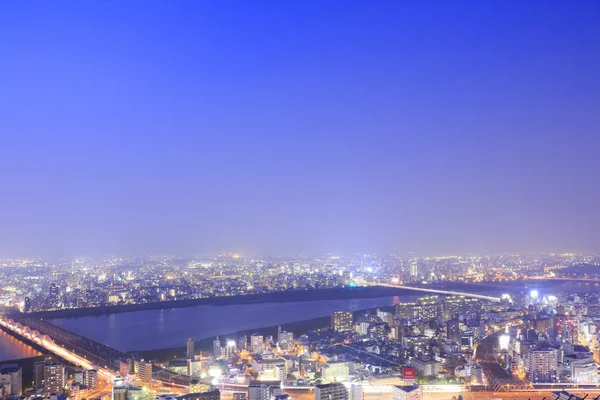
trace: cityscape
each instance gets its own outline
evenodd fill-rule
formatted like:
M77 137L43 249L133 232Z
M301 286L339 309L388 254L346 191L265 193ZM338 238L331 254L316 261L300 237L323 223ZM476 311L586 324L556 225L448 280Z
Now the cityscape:
M0 261L0 303L27 313L31 312L87 308L108 308L118 306L150 305L157 302L163 307L174 301L189 301L225 296L240 296L369 285L381 283L423 285L460 283L503 282L548 279L600 280L600 255L555 254L530 256L508 255L417 257L362 255L351 257L336 256L253 259L234 254L223 254L218 256L189 259L173 257L125 258L114 257L97 260L87 258L53 261L34 259L7 259Z
M600 262L600 256L574 254L419 257L380 256L374 255L279 258L259 260L231 253L189 260L175 257L81 259L55 261L6 259L1 267L3 315L0 319L0 330L41 351L25 372L21 364L9 363L0 366L3 397L69 396L74 398L153 399L223 399L250 400L301 398L352 400L371 398L413 399L482 396L521 393L530 397L546 392L598 390L600 354L600 294L597 290L600 280L594 273ZM275 334L259 329L252 333L234 333L213 337L189 338L167 353L154 353L155 359L143 359L145 352L114 349L52 323L53 312L74 312L73 316L95 315L98 310L134 315L138 305L173 307L221 307L217 305L182 305L176 301L228 297L234 307L250 297L260 306L276 300L267 296L280 293L297 302L296 293L308 292L312 298L303 302L323 302L316 294L339 295L335 290L360 297L370 288L400 291L393 305L358 310L338 309L314 325L287 330L279 325ZM134 308L118 309L126 304Z
M0 17L0 400L600 400L600 4L600 0L1 0Z

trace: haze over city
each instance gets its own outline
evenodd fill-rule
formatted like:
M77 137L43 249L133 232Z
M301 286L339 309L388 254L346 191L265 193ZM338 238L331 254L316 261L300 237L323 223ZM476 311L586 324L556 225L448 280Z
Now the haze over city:
M155 1L57 2L8 1L0 9L0 52L2 56L0 110L1 167L0 190L0 254L7 256L137 254L196 254L226 250L265 255L302 252L389 252L427 254L479 252L598 252L600 196L598 150L600 118L600 6L594 1L435 1L234 1L159 2Z

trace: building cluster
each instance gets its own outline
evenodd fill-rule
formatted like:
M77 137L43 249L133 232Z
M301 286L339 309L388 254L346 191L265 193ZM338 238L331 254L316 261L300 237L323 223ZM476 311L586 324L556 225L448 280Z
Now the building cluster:
M52 357L46 357L41 361L34 362L32 366L32 386L26 388L23 384L23 366L16 364L8 364L0 365L0 398L7 399L29 398L34 399L56 398L60 395L62 399L68 397L83 398L94 393L99 386L99 379L97 371L92 369L86 370L70 366L56 360Z
M526 378L533 383L545 383L570 382L581 385L599 385L598 365L600 358L598 327L600 323L600 311L598 307L598 295L594 292L583 295L564 293L543 296L536 291L532 291L521 305L526 309L520 324L512 327L498 337L498 352L504 368L511 373Z
M359 255L351 257L332 256L261 259L243 258L233 254L225 254L214 257L200 257L192 259L169 257L123 258L113 257L99 260L84 258L62 260L0 259L0 304L18 307L25 312L94 307L144 304L177 300L182 301L223 296L262 294L286 291L341 287L380 282L411 283L446 283L499 282L536 277L575 276L598 279L592 267L600 264L600 258L593 256L558 254L534 256L511 255L485 256L403 257L392 255Z

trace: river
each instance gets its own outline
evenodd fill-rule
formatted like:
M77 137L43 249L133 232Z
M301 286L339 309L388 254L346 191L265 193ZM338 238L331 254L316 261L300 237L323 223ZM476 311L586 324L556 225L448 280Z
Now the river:
M343 309L356 310L388 306L428 294L417 292L413 295L387 297L305 301L306 302L282 302L213 306L207 305L159 310L150 310L126 312L116 314L50 319L54 324L122 351L145 350L183 346L188 337L197 340L244 331L331 315L333 311ZM448 285L445 290L463 290L474 293L483 293L497 296L506 292L528 291L536 288L541 295L564 291L574 293L600 290L600 286L595 282L565 282L540 280L478 285ZM0 340L0 351L7 345ZM3 359L20 357L16 351L16 356L8 356Z
M206 305L174 309L138 311L96 316L54 319L49 322L122 351L142 350L183 346L189 337L198 340L219 335L231 334L237 332L321 317L329 315L334 311L342 309L356 310L396 305L400 300L399 296L392 297L327 300L300 302L261 303L219 306ZM406 300L413 297L409 296L401 300Z
M0 331L0 362L10 360L33 357L41 355L37 350L1 330Z

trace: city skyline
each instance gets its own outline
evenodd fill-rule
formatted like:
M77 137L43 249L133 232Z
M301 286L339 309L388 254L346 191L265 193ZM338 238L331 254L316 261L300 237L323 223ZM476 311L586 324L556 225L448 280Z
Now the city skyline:
M598 137L600 93L600 33L597 26L600 10L595 1L505 1L389 2L380 1L248 2L67 2L8 1L0 4L0 29L3 66L0 76L0 138L4 151L0 160L0 256L59 256L121 254L203 254L230 248L247 254L334 253L452 254L477 253L599 252L596 239L600 233Z

